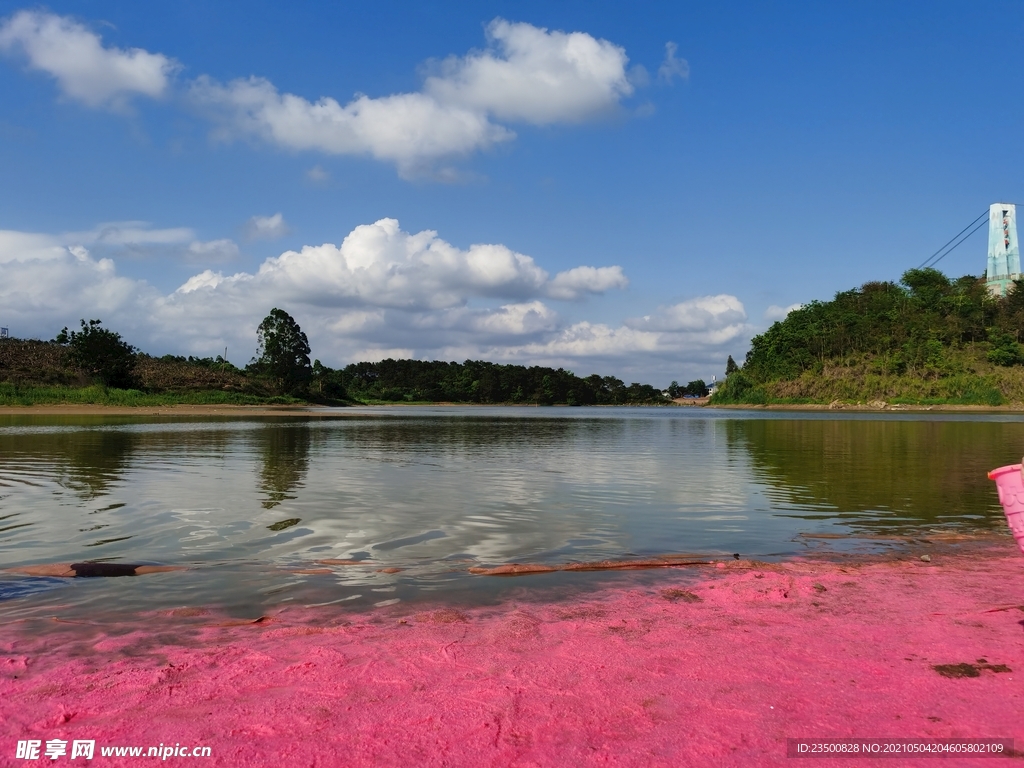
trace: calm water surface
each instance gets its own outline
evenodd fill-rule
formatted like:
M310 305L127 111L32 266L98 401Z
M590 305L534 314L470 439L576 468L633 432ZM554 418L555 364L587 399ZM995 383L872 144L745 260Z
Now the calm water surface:
M513 562L567 562L682 552L769 558L798 554L822 543L813 534L907 534L936 530L1001 530L1006 526L986 470L1018 461L1024 449L1024 418L1014 415L778 413L656 408L430 408L359 409L281 418L174 418L0 416L0 565L93 560L189 565L190 570L135 578L61 580L0 574L0 617L134 610L203 605L246 616L283 604L372 606L428 599L492 599L503 591L555 585L583 585L614 576L564 573L517 579L476 578L465 573L471 565ZM328 574L295 573L323 558L366 560L368 565L338 566Z

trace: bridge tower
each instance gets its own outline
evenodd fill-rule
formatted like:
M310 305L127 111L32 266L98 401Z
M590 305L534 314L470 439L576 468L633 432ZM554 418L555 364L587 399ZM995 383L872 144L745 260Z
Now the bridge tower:
M1013 281L1022 278L1016 220L1015 205L1008 203L995 203L990 206L988 260L986 275L986 283L989 290L993 295L1004 296L1013 285Z

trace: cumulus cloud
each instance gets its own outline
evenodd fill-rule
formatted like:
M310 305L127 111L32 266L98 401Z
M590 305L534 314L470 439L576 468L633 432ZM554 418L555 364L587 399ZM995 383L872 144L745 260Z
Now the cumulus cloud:
M802 307L801 303L795 303L787 307L783 307L776 305L770 305L764 313L764 319L772 322L784 320L790 313Z
M426 78L423 90L442 104L467 108L502 120L540 125L580 121L608 111L634 91L625 70L629 58L621 47L581 32L567 33L496 19L487 27L488 49L461 57L449 57L439 67L439 73Z
M605 267L597 268L586 266L581 266L557 274L550 284L548 294L551 298L571 300L580 298L586 294L597 294L606 292L614 288L624 288L628 286L628 281L620 266Z
M311 150L340 155L365 155L395 164L403 177L431 175L442 180L458 178L450 168L438 167L438 162L487 149L516 137L514 131L500 122L541 125L580 122L610 112L635 89L625 70L628 60L623 48L581 32L566 33L497 19L487 27L487 49L435 63L421 91L373 98L360 94L344 105L327 95L315 101L280 91L268 80L258 77L238 79L225 84L203 75L191 85L191 98L219 123L215 136L224 140L249 135L291 150Z
M243 229L246 239L250 240L269 239L275 239L283 236L290 231L282 213L278 212L271 216L254 216L250 218Z
M175 60L137 48L127 50L103 46L100 36L70 18L40 11L20 11L0 23L0 51L10 54L23 53L30 68L47 73L54 78L65 95L93 107L123 107L130 96L141 95L155 98L165 94L170 77L178 67Z
M0 264L5 264L16 261L29 261L42 262L60 259L65 257L67 253L67 247L60 238L45 234L20 232L7 230L0 230Z
M147 222L130 221L101 224L90 230L57 234L27 233L0 229L0 264L14 262L33 262L63 259L69 251L95 252L111 256L124 256L136 258L157 257L177 258L194 263L221 263L235 258L240 254L237 245L229 239L221 239L204 242L197 239L192 228L152 228Z
M3 265L4 278L0 283L0 304L6 325L10 325L14 334L21 336L34 335L44 338L52 338L60 328L82 317L106 317L112 315L123 321L135 311L143 309L147 301L158 298L157 292L145 284L118 275L112 259L96 259L80 246L63 247L50 244L43 252L18 250L18 258L8 258ZM6 246L14 238L0 237Z
M514 357L526 355L547 360L588 358L611 359L625 357L639 352L663 356L720 347L741 338L750 331L742 303L734 296L718 295L695 298L661 309L655 314L627 321L620 328L584 321L573 324L540 342L534 342L522 347L505 350L504 355Z
M725 358L724 350L750 334L743 306L734 296L695 297L617 326L587 320L567 324L548 300L572 299L626 286L621 267L578 267L551 276L530 257L498 244L478 244L460 249L430 231L407 233L394 218L356 227L340 244L311 245L264 260L257 270L231 273L209 268L197 272L171 293L161 292L147 282L118 275L115 262L82 245L66 245L64 237L0 231L0 261L4 262L4 281L0 281L0 318L16 335L48 337L80 317L99 317L133 343L155 353L217 354L227 345L242 363L254 352L256 326L273 306L285 307L305 329L317 356L329 365L394 356L445 359L473 358L568 367L580 373L636 371L636 380L680 378L681 359L697 363ZM198 241L179 231L180 246L206 259L232 257L237 248L231 240ZM135 228L169 240L174 230Z
M399 94L375 99L362 95L343 106L333 98L323 97L314 103L294 94L282 93L267 79L252 77L221 84L203 75L192 84L191 95L194 101L210 110L210 114L219 124L215 137L226 141L240 135L251 135L291 150L312 150L333 154L367 155L376 159L393 162L404 176L421 175L434 160L470 153L512 138L513 132L490 122L485 114L462 108L443 105L422 93Z
M548 273L537 265L532 258L501 245L476 244L463 251L438 237L436 232L428 230L413 234L401 229L396 219L383 219L371 224L357 226L339 246L328 244L306 247L267 259L255 274L243 273L228 275L207 271L190 279L178 291L186 294L203 289L215 289L223 296L260 293L314 304L321 306L346 307L370 306L410 310L435 310L462 306L472 297L528 300L545 294L549 284Z
M725 294L692 299L659 309L656 313L627 321L628 326L637 330L682 333L697 331L702 333L715 332L729 334L746 322L747 317L743 305L736 297Z
M688 78L689 74L689 66L687 60L675 57L679 47L673 42L667 42L665 47L666 51L665 57L658 71L658 78L665 83L670 83L677 77L684 79Z
M724 370L726 357L749 339L752 331L742 304L735 296L721 295L694 298L660 310L653 315L626 322L619 326L583 321L559 327L539 337L517 344L514 339L502 346L480 344L474 348L450 348L445 351L448 359L477 356L497 361L567 367L578 372L613 371L631 381L657 382L720 375Z

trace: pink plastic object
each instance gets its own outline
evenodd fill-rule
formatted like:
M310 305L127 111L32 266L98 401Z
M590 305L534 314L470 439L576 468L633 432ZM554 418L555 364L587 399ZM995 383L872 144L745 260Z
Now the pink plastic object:
M1000 467L988 472L988 477L996 482L999 500L1002 505L1012 532L1019 548L1024 554L1024 479L1021 474L1021 464Z

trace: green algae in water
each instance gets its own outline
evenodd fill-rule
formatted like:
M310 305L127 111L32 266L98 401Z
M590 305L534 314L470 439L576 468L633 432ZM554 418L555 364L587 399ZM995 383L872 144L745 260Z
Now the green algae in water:
M281 531L293 526L301 522L301 518L289 518L284 520L279 521L267 526L268 529L272 531Z

